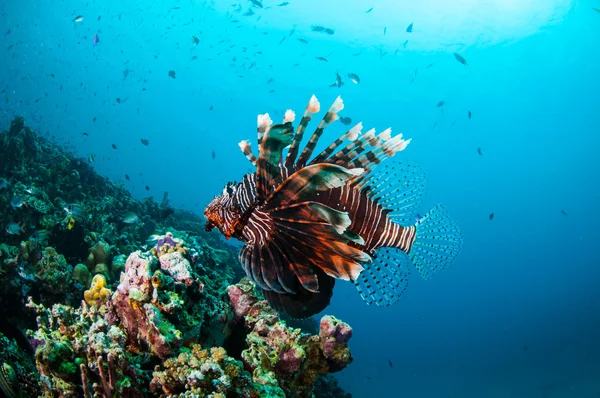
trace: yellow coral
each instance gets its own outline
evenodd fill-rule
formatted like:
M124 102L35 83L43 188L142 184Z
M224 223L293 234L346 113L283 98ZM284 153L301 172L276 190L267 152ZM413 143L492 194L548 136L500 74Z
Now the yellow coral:
M224 348L220 347L212 347L211 350L210 348L211 352L212 359L220 363L227 355L227 354Z
M89 305L96 306L106 301L110 298L111 292L106 286L106 280L105 276L101 274L96 274L92 280L90 289L84 292L84 299Z

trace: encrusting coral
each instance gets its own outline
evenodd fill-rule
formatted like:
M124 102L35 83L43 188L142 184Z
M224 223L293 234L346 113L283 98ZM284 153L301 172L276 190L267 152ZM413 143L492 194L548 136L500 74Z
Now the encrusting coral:
M90 289L84 292L84 299L89 305L96 306L109 300L111 293L110 289L106 288L106 279L103 274L98 274L93 277Z

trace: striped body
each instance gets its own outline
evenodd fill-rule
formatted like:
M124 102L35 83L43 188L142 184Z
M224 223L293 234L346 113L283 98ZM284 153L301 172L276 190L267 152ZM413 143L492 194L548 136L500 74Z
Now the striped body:
M270 305L295 317L306 317L323 310L329 303L336 278L354 283L365 302L384 306L393 304L405 290L410 270L403 265L408 261L413 264L425 279L450 265L463 244L460 229L449 217L440 204L415 222L425 180L416 167L405 163L380 165L388 158L405 149L410 141L402 139L402 134L391 137L391 128L376 134L374 128L361 136L362 123L358 123L313 158L313 152L326 127L338 119L338 112L344 108L342 100L338 97L310 137L304 149L300 151L301 142L309 122L321 106L313 95L295 131L292 123L296 114L288 110L282 124L273 125L268 113L258 117L258 136L259 156L253 155L249 140L241 141L239 147L257 172L245 175L239 184L228 183L220 196L216 197L205 209L206 229L217 228L228 239L233 237L245 243L238 256L246 275L261 289Z

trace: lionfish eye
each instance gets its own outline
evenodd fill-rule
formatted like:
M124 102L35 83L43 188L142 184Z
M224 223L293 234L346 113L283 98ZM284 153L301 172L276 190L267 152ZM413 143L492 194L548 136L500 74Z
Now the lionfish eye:
M227 193L230 195L232 195L234 191L234 188L232 186L228 186L227 189Z

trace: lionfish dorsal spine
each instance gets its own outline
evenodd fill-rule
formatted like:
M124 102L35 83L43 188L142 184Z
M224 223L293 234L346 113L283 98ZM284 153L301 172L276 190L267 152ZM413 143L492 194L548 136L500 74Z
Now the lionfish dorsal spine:
M337 139L318 155L311 161L311 164L321 163L325 161L332 155L334 151L342 145L346 140L353 141L357 140L361 133L362 129L362 123L358 123L353 127Z
M343 100L338 96L319 124L317 128L316 128L301 154L296 163L296 167L297 169L305 166L310 158L325 128L331 123L338 119L338 114L344 107Z
M312 119L312 115L320 111L320 104L316 97L313 95L309 101L302 118L295 132L294 137L287 154L286 159L284 164L286 168L291 168L295 165L296 160L304 133L309 123Z
M255 154L252 151L250 142L247 140L242 140L238 145L242 152L249 161L255 166L257 165L257 158Z

